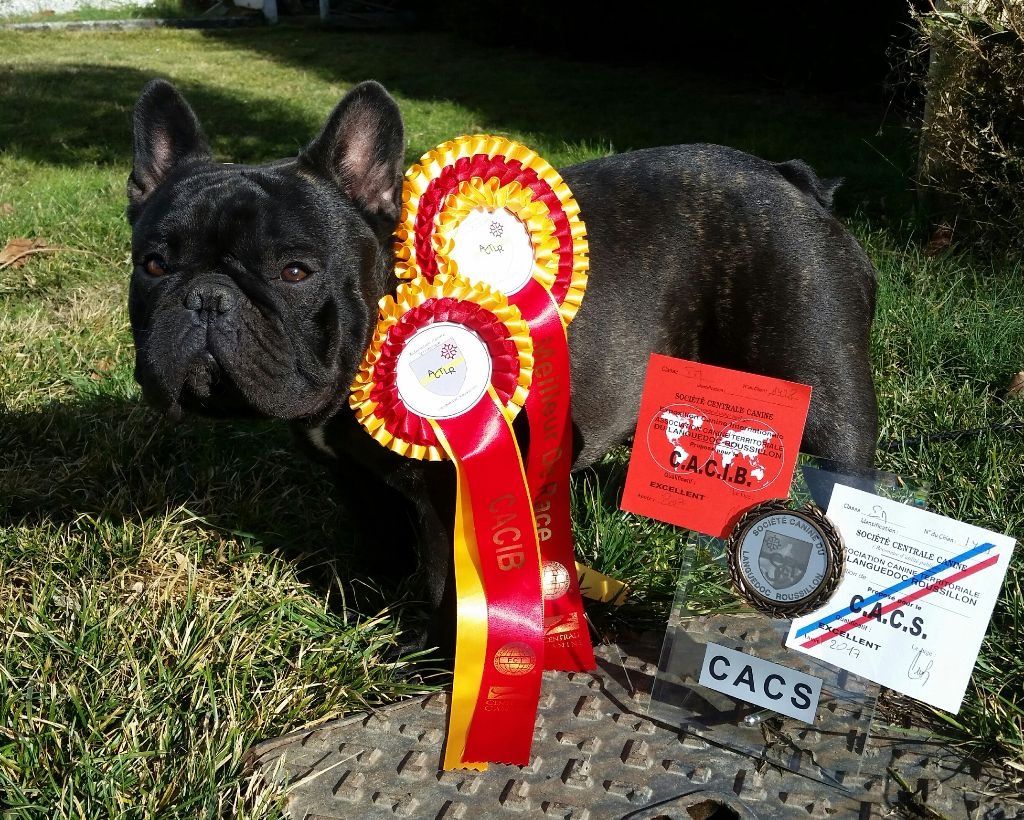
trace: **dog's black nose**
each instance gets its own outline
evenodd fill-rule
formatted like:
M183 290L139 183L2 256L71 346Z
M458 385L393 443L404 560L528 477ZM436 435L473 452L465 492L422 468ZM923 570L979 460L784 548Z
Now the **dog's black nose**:
M187 309L198 312L209 311L223 314L232 310L236 302L235 297L231 289L219 284L205 284L195 286L189 289L184 300L184 304Z

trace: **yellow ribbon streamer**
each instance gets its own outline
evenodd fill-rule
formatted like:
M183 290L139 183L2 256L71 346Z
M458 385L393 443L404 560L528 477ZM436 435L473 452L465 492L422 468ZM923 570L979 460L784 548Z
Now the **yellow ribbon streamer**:
M458 460L453 457L457 478L457 497L454 534L454 570L457 593L457 646L453 674L448 733L443 764L444 770L463 769L482 771L487 769L486 762L468 763L463 761L465 747L474 710L479 694L486 652L487 632L487 603L482 581L482 572L471 506L467 501L469 492L464 472L460 467ZM446 452L451 456L451 449L437 422L430 422Z

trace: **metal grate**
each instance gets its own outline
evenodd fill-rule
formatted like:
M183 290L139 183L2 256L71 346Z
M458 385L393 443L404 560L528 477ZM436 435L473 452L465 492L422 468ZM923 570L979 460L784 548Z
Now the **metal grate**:
M1022 805L993 795L985 772L965 770L963 762L931 742L872 737L864 752L860 771L835 788L717 746L647 715L650 688L656 674L660 639L647 638L632 646L598 646L599 670L594 673L545 673L530 766L491 765L485 773L440 770L448 706L447 692L425 696L264 742L250 749L249 767L293 783L288 809L292 818L478 818L527 817L601 820L618 818L690 820L694 817L791 818L854 817L864 820L901 815L959 818L1024 818Z

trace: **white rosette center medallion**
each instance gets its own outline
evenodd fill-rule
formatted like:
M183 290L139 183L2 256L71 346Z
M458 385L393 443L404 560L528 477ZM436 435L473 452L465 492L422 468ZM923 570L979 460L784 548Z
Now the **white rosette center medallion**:
M420 329L409 339L398 358L396 372L396 386L401 399L415 413L426 418L447 419L461 415L476 404L486 392L491 378L492 361L486 346L476 333L462 325L448 322L437 322Z
M453 247L450 256L457 266L459 273L472 281L480 282L507 295L516 294L530 280L534 264L534 247L530 236L521 221L505 208L475 208L465 216L453 233Z

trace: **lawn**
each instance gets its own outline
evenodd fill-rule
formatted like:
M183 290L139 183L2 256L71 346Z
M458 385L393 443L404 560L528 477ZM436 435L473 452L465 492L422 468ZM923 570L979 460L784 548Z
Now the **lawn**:
M936 511L1000 532L1024 535L1023 397L1007 394L1011 376L1024 368L1024 298L1019 265L951 250L929 255L915 229L912 131L883 105L746 87L656 68L579 63L468 44L439 34L343 31L287 24L234 31L0 32L0 248L11 239L37 240L31 254L0 269L0 805L16 818L274 816L279 795L245 780L240 759L254 741L445 683L395 652L423 618L414 580L388 585L363 574L327 481L294 454L287 432L270 424L165 420L143 405L132 376L133 354L126 309L130 233L124 218L132 104L145 82L158 75L175 81L197 109L219 158L255 162L295 154L316 131L344 91L362 79L377 78L395 94L406 119L408 164L453 135L485 131L524 141L556 166L613 152L665 143L720 142L775 160L803 157L822 175L845 177L836 209L865 245L879 272L881 293L872 347L882 420L878 465L927 486ZM1018 547L964 706L958 716L918 711L952 745L1004 767L1010 789L1024 772L1024 560ZM632 604L624 612L597 613L609 630L626 623L658 628L671 601L686 534L618 512L614 492L577 484L577 537L582 560L634 585Z

